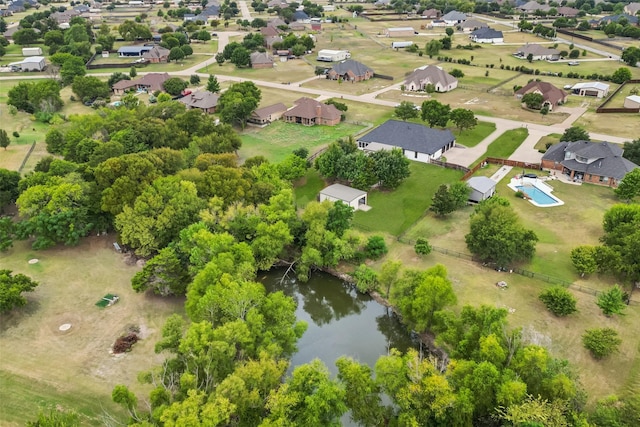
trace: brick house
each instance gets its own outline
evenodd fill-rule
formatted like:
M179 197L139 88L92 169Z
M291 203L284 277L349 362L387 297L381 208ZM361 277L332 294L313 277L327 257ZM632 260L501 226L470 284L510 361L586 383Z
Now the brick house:
M208 114L212 114L216 112L218 100L220 96L219 94L210 92L210 91L203 90L194 92L179 99L178 101L182 103L189 109L197 108Z
M531 93L537 93L543 96L543 100L542 107L547 106L550 112L556 107L566 102L568 94L562 90L547 82L531 81L525 86L516 91L515 94L516 98L520 99L525 95Z
M258 69L273 68L274 64L273 58L265 52L254 52L250 54L251 68Z
M313 99L307 97L303 97L294 102L295 105L283 114L284 120L289 123L297 123L309 126L316 125L321 125L334 126L340 123L341 119L341 112L335 106L322 103Z
M111 87L115 95L123 95L126 91L130 90L145 91L149 93L157 91L164 91L163 83L170 78L169 73L149 73L140 78L132 80L122 80L116 83Z
M359 62L349 59L336 64L332 68L327 74L327 78L333 80L341 79L344 81L348 81L355 82L367 80L374 76L374 70Z

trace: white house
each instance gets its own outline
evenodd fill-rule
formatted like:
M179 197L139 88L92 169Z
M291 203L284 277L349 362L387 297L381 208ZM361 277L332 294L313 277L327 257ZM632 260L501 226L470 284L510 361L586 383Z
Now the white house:
M389 120L358 139L358 148L367 152L372 152L397 148L401 149L404 156L411 160L428 163L439 158L447 151L455 146L455 138L450 130L443 130L433 129L420 124L394 120Z
M471 178L467 181L467 185L472 189L471 193L469 196L469 201L478 203L491 197L495 194L496 185L497 183L493 180L487 177L481 176L476 176Z
M428 65L417 69L408 76L404 82L405 90L412 91L424 90L429 84L433 85L436 92L447 92L456 88L458 84L458 80L438 66L432 65Z
M498 31L487 27L485 28L481 28L472 32L470 35L471 40L476 43L488 43L492 44L497 43L503 43L504 39L502 31Z
M446 26L454 26L459 24L463 22L467 19L467 15L465 13L459 12L454 10L447 13L447 14L443 15L441 19L444 21Z
M593 96L599 98L603 98L607 96L609 92L609 85L601 82L584 82L575 84L571 89L573 94L581 96Z
M322 202L326 200L333 202L341 201L356 210L367 207L367 192L340 184L333 184L321 190L319 197L319 201Z

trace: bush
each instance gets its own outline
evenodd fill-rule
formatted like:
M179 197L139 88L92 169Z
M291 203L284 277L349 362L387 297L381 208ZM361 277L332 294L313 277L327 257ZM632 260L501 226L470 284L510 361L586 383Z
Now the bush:
M356 287L359 292L364 293L374 290L378 282L378 277L376 272L364 264L362 264L354 271L353 276L356 283Z
M524 192L523 192L519 190L520 191L516 191L515 196L515 197L524 199L525 197L525 196Z
M365 253L368 259L377 259L384 255L389 251L384 240L383 236L371 236L368 240L367 244L365 247Z
M617 331L611 328L602 328L600 329L592 329L585 331L582 337L584 347L589 350L593 357L597 359L602 359L617 351L619 346L622 342L618 335Z
M554 286L549 288L540 294L539 298L552 313L557 316L565 316L573 313L577 311L575 298L571 293L561 286Z
M414 246L414 249L417 255L428 255L432 250L432 246L431 246L426 238L418 238Z
M601 294L598 298L596 303L601 309L606 316L609 317L614 314L622 314L622 313L626 306L625 302L628 298L624 291L617 285L616 285L608 291Z
M19 138L20 136L20 134L16 131L15 130L12 134L15 138Z

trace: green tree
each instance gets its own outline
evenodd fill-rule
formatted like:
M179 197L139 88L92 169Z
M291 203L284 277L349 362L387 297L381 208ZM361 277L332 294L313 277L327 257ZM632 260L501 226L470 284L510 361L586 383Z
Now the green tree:
M604 216L603 226L605 233L601 238L602 241L608 254L609 262L603 262L607 257L598 261L600 271L611 271L622 276L632 282L640 280L640 258L634 254L640 253L640 204L618 204L609 209Z
M338 369L338 379L344 385L345 395L345 401L347 405L351 410L350 416L353 421L361 425L372 426L381 426L389 416L382 403L381 394L381 387L372 377L372 369L366 365L357 362L350 358L342 357L335 362Z
M215 75L209 75L207 82L206 90L213 93L217 93L220 92L220 86L217 79Z
M547 289L540 294L539 298L552 313L557 316L565 316L573 313L577 311L575 297L566 289L560 286L554 286Z
M381 236L371 236L368 240L364 250L367 258L372 259L377 259L381 257L388 252L388 249L385 242L384 238Z
M190 76L190 84L192 85L196 85L200 84L200 77L196 74L194 74Z
M404 180L410 176L409 161L403 154L401 149L397 148L390 150L381 150L373 153L369 156L373 161L373 172L377 179L381 187L391 189L397 188Z
M445 31L448 37L452 37L454 33L454 29L450 27L447 27Z
M180 46L180 48L184 54L185 57L187 57L193 54L193 48L187 44Z
M498 412L499 417L503 420L514 426L531 427L553 426L560 427L569 427L565 414L567 411L566 402L560 401L548 401L540 396L534 397L530 395L525 401L516 405L512 405L505 409L500 408Z
M218 102L218 109L221 121L228 124L236 124L244 128L247 120L259 104L261 97L260 91L253 82L234 83L230 88L221 95Z
M600 328L598 329L592 329L586 330L582 337L584 347L589 350L593 357L597 359L602 359L616 352L622 342L617 331L611 328Z
M225 58L223 53L218 53L215 55L215 59L219 66L222 66L225 61L226 58Z
M372 269L364 264L360 264L353 273L353 277L355 280L356 287L360 292L365 293L375 289L378 283L378 276L376 272Z
M250 51L242 46L240 46L234 49L232 54L229 61L239 68L245 68L251 66Z
M450 106L441 103L436 100L427 100L422 103L421 110L421 119L429 124L430 127L438 126L444 128L447 124L451 110Z
M470 224L470 233L464 237L469 251L484 261L492 261L497 263L501 266L506 266L514 262L525 261L531 259L535 252L535 244L538 239L535 233L522 227L516 213L505 198L493 197L480 203L471 217Z
M464 182L457 182L448 186L443 184L437 190L432 199L432 204L429 209L439 216L445 216L465 206L466 206L471 190Z
M12 271L7 269L2 269L0 272L0 313L8 312L17 307L21 307L27 304L27 300L22 294L25 292L32 292L39 284L23 274L12 274Z
M616 195L621 199L629 202L633 200L640 195L640 168L636 168L626 174L625 176L620 182L618 186L614 191ZM0 146L2 146L1 142L2 138L0 134Z
M46 414L43 410L38 414L38 418L34 421L28 421L26 425L28 427L78 427L81 425L79 416L74 412L51 408Z
M464 130L474 128L477 124L477 120L474 115L473 111L466 109L458 108L451 111L450 115L450 119L454 122L460 133Z
M382 265L381 269L379 274L378 281L385 289L385 294L386 298L390 298L390 291L392 287L396 284L399 278L399 274L403 264L399 261L390 260L386 260Z
M76 76L73 81L72 88L73 93L81 100L88 98L93 100L97 98L101 98L108 99L110 94L110 89L107 84L96 77L90 76Z
M51 30L47 32L46 32L44 36L44 44L47 46L53 46L51 45L59 46L63 45L65 43L64 38L64 36L61 30Z
M432 40L426 44L425 48L425 52L431 59L433 56L437 56L439 52L442 48L442 43L438 40L434 39Z
M163 83L163 87L167 93L173 96L181 95L181 92L187 88L188 84L187 82L177 77L172 78L168 79Z
M28 46L35 43L38 39L38 35L33 28L24 28L20 29L13 34L13 40L15 44L24 46Z
M624 149L623 157L632 162L640 165L640 138L630 142L625 142L623 147Z
M54 154L63 154L65 146L65 142L64 135L59 130L55 128L50 128L45 137L45 141L47 148L47 152Z
M640 60L640 48L632 46L625 48L620 58L630 66L635 66Z
M135 66L130 67L129 76L130 78L134 78L138 76L137 70Z
M598 306L607 317L610 317L614 314L623 314L623 312L626 307L626 302L627 296L620 286L616 285L610 289L602 293L599 295L596 303Z
M625 67L621 67L614 71L611 77L611 81L617 84L621 84L631 79L632 75L631 71L627 68Z
M456 303L457 299L450 281L447 277L447 271L445 267L439 264L425 271L406 270L391 291L391 300L399 309L403 317L413 329L419 332L430 330L434 322L436 312Z
M427 255L432 252L432 247L426 238L417 238L414 247L414 249L417 255Z
M132 287L137 292L142 292L148 289L152 289L154 293L164 296L173 295L184 295L188 284L191 278L188 273L186 263L181 259L180 255L173 246L169 246L160 250L159 253L146 263L142 270L136 273L132 279Z
M414 103L407 101L403 101L395 107L394 112L395 116L404 121L409 119L418 117L418 112L415 107Z
M544 101L543 95L536 93L527 93L522 97L522 101L528 108L533 109L541 109Z
M64 61L60 69L60 74L63 84L67 85L71 84L76 76L84 76L86 73L86 69L85 64L82 58L73 56Z
M11 142L10 138L5 129L0 129L0 147L4 148L5 152Z
M4 252L13 246L13 241L16 236L16 228L11 218L9 217L0 218L0 252Z
M351 223L354 213L354 209L347 204L340 201L336 201L331 208L328 213L326 225L327 230L335 233L338 237L342 237L347 230L351 227Z
M582 277L592 274L597 270L596 247L588 245L583 245L572 249L570 255L572 263L574 267Z
M19 182L21 177L19 172L11 171L0 167L0 213L4 212L4 208L16 201L19 194ZM1 136L1 132L5 132L4 130L0 130L0 138Z
M185 54L183 50L178 46L171 48L168 58L169 61L176 61L176 63L181 60L185 58Z
M571 142L583 140L588 142L590 139L588 132L582 128L575 126L574 127L570 127L566 129L562 136L561 135L560 141L566 141Z

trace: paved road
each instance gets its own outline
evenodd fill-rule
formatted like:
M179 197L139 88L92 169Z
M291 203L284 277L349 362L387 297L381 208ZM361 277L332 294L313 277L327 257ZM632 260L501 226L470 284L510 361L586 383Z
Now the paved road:
M238 1L238 4L242 17L243 20L248 20L249 22L253 21L248 7L246 1Z

